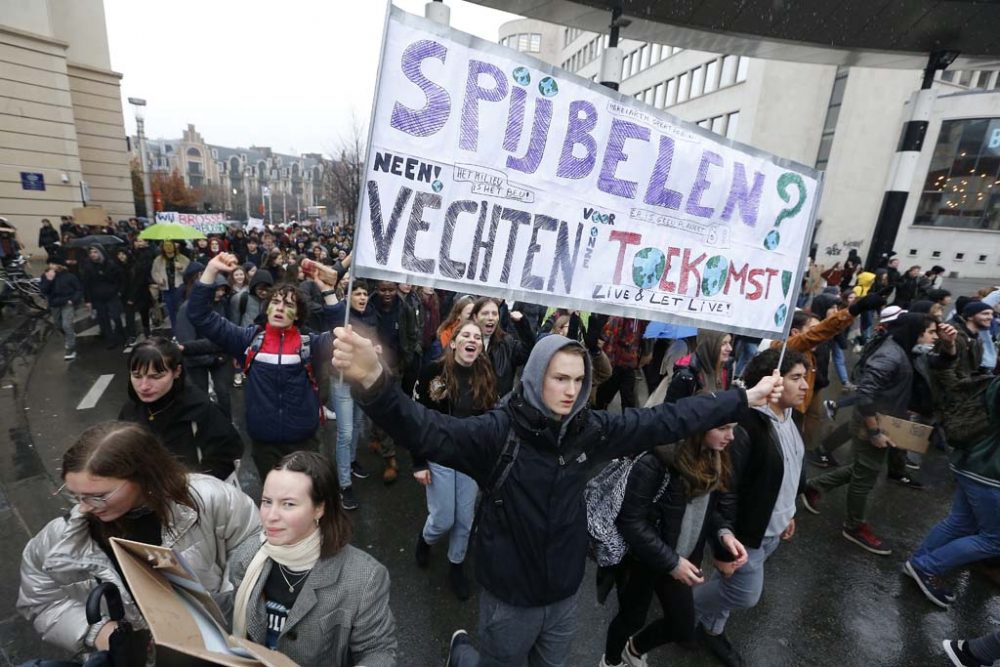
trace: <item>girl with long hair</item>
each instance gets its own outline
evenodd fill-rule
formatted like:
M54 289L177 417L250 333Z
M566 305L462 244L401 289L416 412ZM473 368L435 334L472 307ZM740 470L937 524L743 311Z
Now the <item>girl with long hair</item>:
M497 392L501 397L507 394L513 389L516 370L525 364L535 343L535 335L530 325L519 311L510 311L510 319L517 335L513 336L504 331L500 323L500 300L490 297L481 297L474 303L471 315L482 327L484 346L496 376Z
M327 458L315 452L297 451L284 456L266 476L260 508L260 524L263 528L262 540L251 540L233 556L230 577L237 589L232 604L233 635L244 637L280 652L304 667L323 665L345 666L352 665L392 666L396 664L396 645L393 616L389 606L389 577L386 568L368 554L350 545L352 527L340 503L336 469ZM222 598L222 607L228 607L229 599Z
M722 391L731 387L732 375L732 353L733 349L732 336L727 333L703 329L698 331L697 342L694 353L678 359L669 383L665 398L665 402L674 402L681 398L692 396L702 391L709 392Z
M423 369L414 390L414 397L428 408L457 417L467 417L481 414L494 407L497 397L493 368L484 353L482 328L475 321L467 320L459 325L443 356ZM428 507L428 517L417 540L416 557L418 567L427 568L431 546L448 536L448 558L451 564L449 579L454 593L461 600L469 599L470 591L463 565L471 531L478 487L472 478L451 468L414 456L414 477L425 487Z
M85 604L90 591L100 582L113 582L122 594L126 619L136 628L146 625L125 584L109 542L114 537L172 548L182 556L208 591L216 595L229 587L223 576L230 556L243 542L252 542L261 528L251 499L236 488L209 476L190 473L157 439L153 433L137 424L109 421L88 428L63 456L61 494L72 506L68 514L51 521L25 546L17 610L31 622L44 640L76 654L108 649L108 639L117 624L106 617L92 625L86 621Z
M727 448L734 438L735 423L728 423L674 444L656 447L649 453L641 455L630 470L617 525L629 549L615 573L620 610L609 626L602 666L625 664L632 667L646 664L646 653L666 643L692 641L695 635L695 618L692 588L705 581L698 563L707 539L716 554L728 553L727 559L736 559L719 567L735 569L745 563L746 551L723 523L715 507L718 493L726 490L731 478L731 465ZM653 594L659 599L664 616L648 624L645 620Z

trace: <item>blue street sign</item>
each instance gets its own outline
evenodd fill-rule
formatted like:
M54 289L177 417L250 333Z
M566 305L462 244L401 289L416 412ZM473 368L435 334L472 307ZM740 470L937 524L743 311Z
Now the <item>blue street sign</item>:
M44 179L44 175L41 173L27 172L20 172L21 182L23 190L29 190L42 191L46 190Z

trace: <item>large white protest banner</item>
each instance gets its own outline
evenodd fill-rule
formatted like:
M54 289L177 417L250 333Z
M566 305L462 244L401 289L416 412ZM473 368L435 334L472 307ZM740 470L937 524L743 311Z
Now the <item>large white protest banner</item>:
M194 227L205 234L224 234L226 230L227 216L223 213L201 214L194 214L171 212L157 212L154 220L158 223L176 223L183 224Z
M821 188L817 171L736 143L530 57L392 8L387 25L360 205L354 262L360 276L444 287L459 291L766 336L786 333Z

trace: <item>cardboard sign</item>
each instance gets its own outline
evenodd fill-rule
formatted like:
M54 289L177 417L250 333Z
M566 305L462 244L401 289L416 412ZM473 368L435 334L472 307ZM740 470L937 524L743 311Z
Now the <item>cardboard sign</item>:
M877 413L877 419L879 427L894 444L899 448L922 454L927 452L933 427L904 419Z
M86 226L92 226L103 227L108 225L107 218L107 214L104 208L100 206L85 206L72 209L72 213L75 223Z
M790 324L821 189L821 174L813 169L737 143L629 97L518 52L392 8L385 34L360 204L354 264L361 276L425 285L556 306L783 339Z
M171 549L111 537L111 546L132 594L146 621L158 649L163 648L168 653L179 653L209 664L233 667L297 667L295 663L285 655L228 633L221 611L180 556Z

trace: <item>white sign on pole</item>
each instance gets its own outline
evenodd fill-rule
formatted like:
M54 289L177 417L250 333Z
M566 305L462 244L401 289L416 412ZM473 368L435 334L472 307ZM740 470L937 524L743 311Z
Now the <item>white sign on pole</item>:
M354 262L360 275L581 309L767 336L786 334L821 189L819 172L729 140L523 54L402 12L393 6L387 26L360 206Z
M270 188L267 186L262 186L261 191L262 193L262 197L270 197Z

